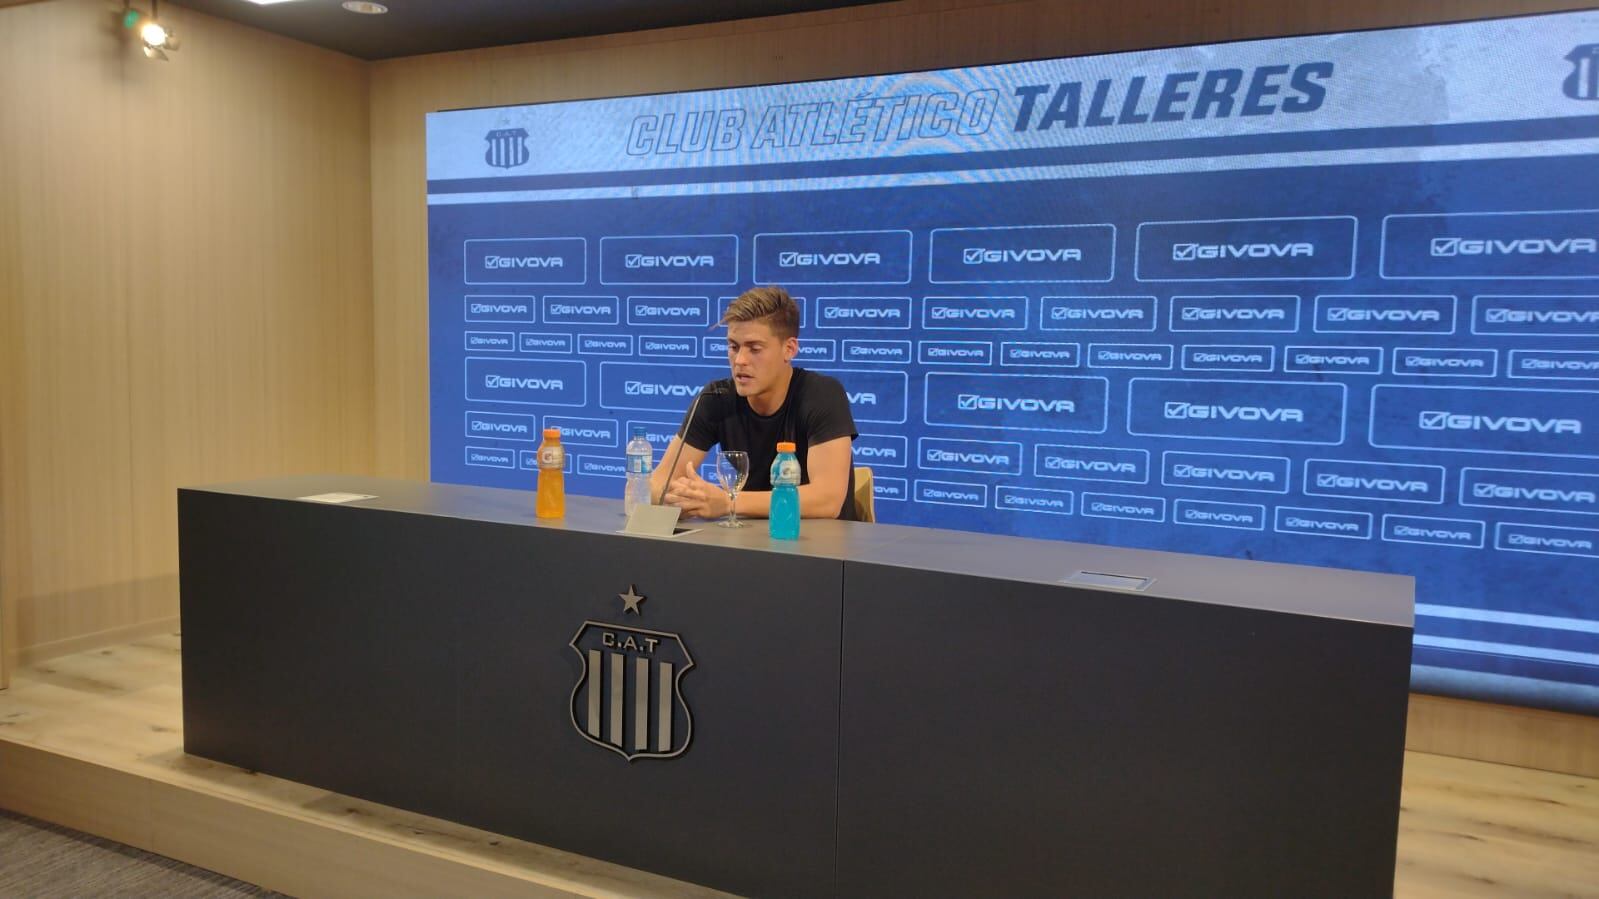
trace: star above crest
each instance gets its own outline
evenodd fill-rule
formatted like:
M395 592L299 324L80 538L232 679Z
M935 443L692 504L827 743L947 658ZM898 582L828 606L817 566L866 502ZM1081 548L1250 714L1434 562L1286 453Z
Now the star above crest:
M617 594L624 604L623 614L630 613L642 615L640 605L647 597L646 596L637 594L635 585L630 584L627 593Z

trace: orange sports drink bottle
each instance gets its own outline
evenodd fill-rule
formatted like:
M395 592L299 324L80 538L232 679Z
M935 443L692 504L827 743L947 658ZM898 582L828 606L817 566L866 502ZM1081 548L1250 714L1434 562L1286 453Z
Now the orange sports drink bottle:
M564 484L565 451L560 441L560 429L547 427L543 432L543 441L537 449L537 491L535 513L537 518L563 518L565 509Z

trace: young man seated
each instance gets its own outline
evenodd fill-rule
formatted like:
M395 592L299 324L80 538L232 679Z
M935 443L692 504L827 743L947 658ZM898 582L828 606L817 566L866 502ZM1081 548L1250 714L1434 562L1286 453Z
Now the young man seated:
M782 287L755 287L735 299L720 322L728 326L727 345L731 377L707 384L699 403L665 451L664 460L678 459L673 472L661 467L652 474L652 495L659 496L665 486L664 503L679 506L688 517L719 518L728 512L728 494L699 476L700 465L713 446L747 452L750 466L745 488L736 494L737 514L741 517L768 517L771 493L770 471L779 441L794 441L802 472L799 494L802 517L856 520L851 444L857 434L844 388L838 380L791 365L798 351L799 310L793 298Z

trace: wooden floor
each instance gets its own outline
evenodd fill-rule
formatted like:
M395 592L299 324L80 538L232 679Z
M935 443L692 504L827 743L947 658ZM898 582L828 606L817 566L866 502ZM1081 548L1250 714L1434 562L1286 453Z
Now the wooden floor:
M170 635L60 658L16 672L11 689L0 693L0 807L114 839L293 895L663 896L722 896L709 890L187 756L181 750L178 636ZM1599 780L1411 752L1406 757L1396 888L1400 897L1538 896L1599 896Z

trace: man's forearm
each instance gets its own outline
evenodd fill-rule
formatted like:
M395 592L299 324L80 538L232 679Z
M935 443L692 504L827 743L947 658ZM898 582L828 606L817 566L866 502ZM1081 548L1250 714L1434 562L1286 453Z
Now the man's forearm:
M762 518L769 517L771 493L767 491L750 491L737 494L736 503L737 514L741 517Z
M842 499L829 497L815 485L807 485L799 486L800 509L802 518L836 518L842 506ZM757 518L765 518L770 516L771 493L767 491L739 492L736 501L737 512L740 517Z

